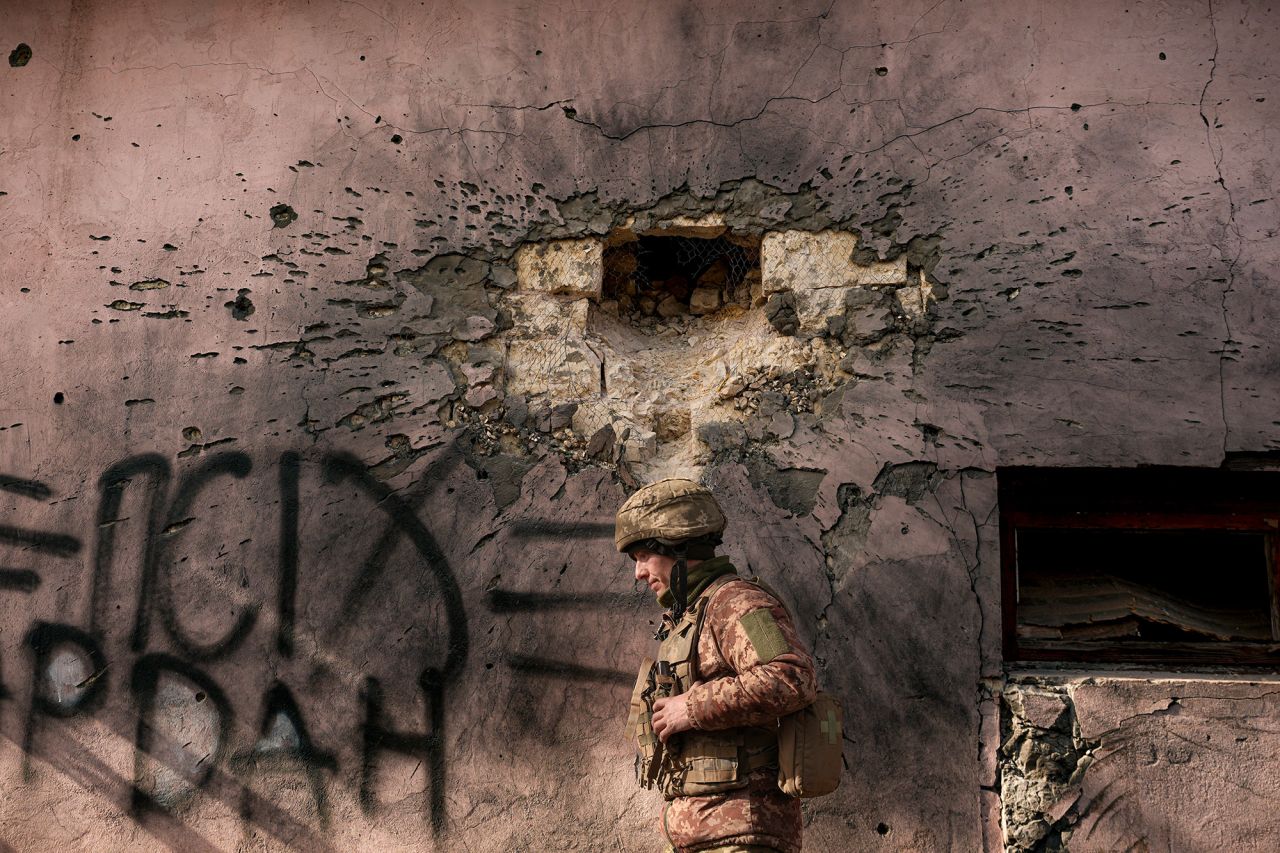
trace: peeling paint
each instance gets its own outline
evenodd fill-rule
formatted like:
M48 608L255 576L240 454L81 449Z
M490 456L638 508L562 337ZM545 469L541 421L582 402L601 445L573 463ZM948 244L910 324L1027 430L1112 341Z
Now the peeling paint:
M808 805L806 850L1265 849L1274 835L1275 688L1268 674L1009 670L1001 658L999 518L993 472L1005 465L1096 466L1261 464L1278 449L1273 284L1276 12L1205 5L1045 7L1026 20L958 2L697 10L657 6L438 10L325 1L237 10L178 2L181 32L136 4L14 7L4 128L0 267L14 294L0 320L9 347L0 415L0 594L14 600L0 628L0 687L14 735L0 767L13 793L1 835L14 848L337 849L642 849L658 842L653 803L630 786L628 747L611 733L656 613L609 542L611 513L631 489L662 474L692 473L716 487L728 513L727 553L780 592L815 649L824 686L845 699L848 771L838 792ZM711 263L630 293L599 263L677 235L761 255L758 275Z

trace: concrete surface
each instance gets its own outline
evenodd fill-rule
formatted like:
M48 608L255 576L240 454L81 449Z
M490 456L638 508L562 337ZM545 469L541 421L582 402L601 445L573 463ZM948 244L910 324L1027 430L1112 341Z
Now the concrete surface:
M609 545L611 513L656 458L678 459L716 487L730 519L727 553L782 591L815 649L824 685L845 699L848 773L837 794L807 804L806 850L1052 849L1069 832L1070 849L1273 849L1275 681L1108 679L1108 673L1009 681L1000 658L997 465L1219 465L1228 453L1272 453L1278 445L1275 230L1277 11L1242 3L638 3L634 4L122 2L1 3L10 62L0 68L0 377L0 845L19 850L659 850L654 796L635 788L621 729L628 686L658 614ZM910 285L822 305L766 293L738 318L786 356L716 387L716 404L734 413L663 432L614 419L607 385L597 400L588 299L567 315L521 306L519 246L644 233L665 225L721 234L854 233L853 266L905 272ZM544 359L557 339L578 400L548 392L519 367ZM635 372L617 387L647 387L660 409L680 372ZM684 333L733 343L719 312L682 319Z

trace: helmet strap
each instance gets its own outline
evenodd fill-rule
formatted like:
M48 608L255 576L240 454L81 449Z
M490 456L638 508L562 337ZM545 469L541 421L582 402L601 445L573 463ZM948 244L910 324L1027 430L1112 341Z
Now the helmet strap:
M676 560L673 566L671 580L671 587L674 601L672 612L673 618L678 621L683 615L687 606L687 584L688 578L687 573L686 550L682 542L676 549Z

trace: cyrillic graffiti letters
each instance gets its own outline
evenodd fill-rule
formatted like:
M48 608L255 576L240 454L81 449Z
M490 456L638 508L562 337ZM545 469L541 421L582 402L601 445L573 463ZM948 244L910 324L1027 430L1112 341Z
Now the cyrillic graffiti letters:
M364 705L364 718L362 726L363 755L360 782L360 802L366 814L374 813L377 807L375 789L377 761L380 752L389 751L421 758L428 767L430 815L433 830L439 832L444 827L446 770L443 752L444 720L444 676L439 670L429 669L420 675L419 683L424 695L427 729L426 733L412 733L390 728L385 721L382 686L375 677L366 678L362 694Z
M24 777L30 777L30 758L34 753L37 722L40 715L67 718L94 711L100 704L106 692L107 682L103 677L107 669L106 658L98 642L87 633L69 625L43 622L37 622L26 635L25 644L30 654L32 678L30 699L23 740L24 757L23 770ZM70 658L71 666L54 668L56 651L61 651Z
M269 772L276 773L305 772L311 788L317 813L322 822L328 820L328 808L322 771L336 772L337 762L333 754L319 748L312 740L299 708L288 688L282 682L275 682L264 696L259 739L252 748L237 754L233 759L235 766L243 773ZM253 819L252 801L247 795L242 798L241 813L246 822Z
M211 702L218 721L215 751L198 762L199 769L186 780L197 789L208 783L227 748L231 730L232 708L224 692L212 678L188 663L167 654L150 654L142 657L135 664L131 673L130 684L138 709L135 743L135 762L132 807L135 814L162 807L141 785L146 757L154 753L155 732L152 723L158 684L162 676L167 674L187 680L205 699L199 700Z
M213 479L224 474L243 479L252 470L252 462L245 453L227 452L213 456L183 478L170 508L165 533L160 536L161 544L157 550L157 570L155 588L155 600L164 626L173 643L190 659L204 661L216 659L233 653L250 633L256 620L258 608L256 604L248 605L237 615L233 624L221 638L206 644L198 643L186 633L179 620L173 594L175 567L170 556L175 541L181 536L182 524L191 517L191 507L200 491ZM146 631L141 636L143 649L146 645Z

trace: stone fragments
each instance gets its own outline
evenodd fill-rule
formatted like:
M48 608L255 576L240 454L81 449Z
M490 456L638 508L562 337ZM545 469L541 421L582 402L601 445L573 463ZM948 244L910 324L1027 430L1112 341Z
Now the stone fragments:
M629 432L623 443L623 460L630 463L642 463L648 461L655 454L657 447L657 436L653 431L645 430L634 426Z
M928 280L923 270L916 271L917 279L906 286L898 289L895 296L904 315L913 320L920 320L925 316L929 302L934 296L934 289Z
M552 399L579 399L597 394L600 387L600 359L584 338L588 320L590 300L585 298L571 300L542 293L512 294L507 300L517 332L508 341L504 368L507 392L531 396L545 393Z
M516 254L517 279L521 290L540 292L550 294L566 294L600 299L603 278L603 241L596 239L567 239L521 245Z
M858 234L830 230L818 232L786 231L765 234L762 245L762 294L766 297L782 294L792 294L799 333L818 336L827 332L827 318L843 313L846 294L853 288L902 285L907 283L907 263L905 255L891 261L877 261L867 265L856 263L853 259L858 247Z
M719 218L676 222L678 218L631 223L602 238L560 240L522 246L516 253L517 283L498 297L505 355L490 359L501 366L498 377L469 377L464 401L494 408L485 385L527 406L533 431L550 432L556 440L570 440L535 414L567 400L577 404L569 428L579 457L629 467L642 478L695 467L748 442L778 443L813 427L815 406L829 391L839 360L926 322L929 286L922 276L908 284L906 256L884 263L860 247L857 233L838 231L786 231L736 237L762 260L741 276L725 257L713 258L695 271L662 268L654 286L636 286L637 255L623 249L648 235L672 236L735 239ZM516 405L505 417L524 422L524 407Z
M720 309L720 291L710 287L699 287L692 292L690 300L690 312L696 315L708 314Z
M513 340L509 342L505 370L507 392L529 396L542 394L553 400L579 399L598 394L600 385L600 360L581 338L566 337L557 339L536 339Z
M723 215L718 213L712 213L701 217L677 216L670 219L661 220L651 229L644 233L661 236L681 236L705 239L713 239L722 235L727 231Z
M859 283L852 258L858 244L857 235L849 232L825 231L815 233L800 231L767 232L763 237L761 262L763 292L767 294L789 291L795 293L832 288L846 288Z
M466 405L478 409L498 396L496 389L491 384L496 372L495 366L488 363L466 363L461 366L461 370L465 377L469 387L463 398Z
M667 319L687 313L685 306L674 295L668 295L658 304L656 309L659 316Z
M495 324L486 317L476 315L468 317L456 324L451 329L452 336L455 340L471 342L481 340L494 333L496 329Z
M1096 744L1083 738L1064 688L1011 685L1002 697L1010 712L1010 731L1000 749L1002 760L1001 774L1003 845L1008 851L1065 850L1079 817L1076 806L1081 793L1081 779L1092 761Z
M843 306L844 312L842 316L826 319L836 321L827 323L829 332L839 328L838 335L846 346L864 346L878 341L893 329L895 320L892 308L892 295L884 291L858 288L846 291Z

